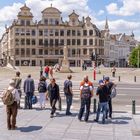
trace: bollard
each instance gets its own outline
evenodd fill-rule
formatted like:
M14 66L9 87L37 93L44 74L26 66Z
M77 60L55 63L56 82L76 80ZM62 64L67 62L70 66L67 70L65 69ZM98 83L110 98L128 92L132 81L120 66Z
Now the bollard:
M134 82L136 82L136 76L134 76Z
M94 104L93 108L93 112L96 113L96 107L97 109L96 104L96 99L93 100L93 106Z
M118 78L118 81L120 81L120 75Z
M136 114L136 104L135 100L132 100L132 114Z

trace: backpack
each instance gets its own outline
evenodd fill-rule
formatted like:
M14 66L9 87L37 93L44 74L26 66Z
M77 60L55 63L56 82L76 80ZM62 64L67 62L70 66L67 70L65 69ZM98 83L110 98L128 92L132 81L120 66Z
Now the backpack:
M111 96L111 98L115 98L117 94L117 91L114 85L111 90L110 98Z
M64 92L65 94L69 94L70 92L69 85L69 81L65 81L64 84Z
M91 97L91 93L89 85L85 86L87 85L83 85L81 97L85 99L90 98Z
M12 91L10 90L6 90L4 93L3 98L2 96L2 100L4 105L12 105L14 102L14 98L12 94Z
M41 94L41 92L46 92L47 90L45 83L46 82L42 83L44 82L40 82L38 85L38 90Z

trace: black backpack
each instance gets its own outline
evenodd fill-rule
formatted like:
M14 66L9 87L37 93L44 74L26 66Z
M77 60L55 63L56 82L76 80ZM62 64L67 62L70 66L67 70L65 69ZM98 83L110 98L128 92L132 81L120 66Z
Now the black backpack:
M41 92L46 92L47 90L45 82L40 82L38 85L38 91Z

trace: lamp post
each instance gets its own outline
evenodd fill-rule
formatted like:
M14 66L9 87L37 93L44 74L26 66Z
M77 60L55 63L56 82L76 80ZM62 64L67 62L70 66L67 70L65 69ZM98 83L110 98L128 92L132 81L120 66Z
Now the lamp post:
M93 63L93 79L96 80L96 61L97 57L94 51L91 55L91 59Z
M40 78L43 74L43 72L42 61L40 61Z
M94 60L93 63L93 79L96 80L96 65Z

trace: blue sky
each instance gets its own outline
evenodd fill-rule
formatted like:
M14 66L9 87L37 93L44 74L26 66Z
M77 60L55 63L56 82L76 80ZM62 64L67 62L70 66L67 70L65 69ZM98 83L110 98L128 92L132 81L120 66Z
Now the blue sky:
M84 14L84 16L88 16L88 15L92 18L92 22L97 25L98 29L102 29L104 28L105 18L107 17L109 22L110 32L113 33L122 33L131 34L132 31L134 31L135 37L140 40L140 20L139 22L140 16L140 0L1 0L0 3L0 14L1 12L0 19L0 30L3 31L6 23L9 27L13 19L17 18L17 14L19 11L21 6L26 2L27 6L29 6L34 16L34 20L39 20L41 17L41 11L47 7L52 3L54 7L58 8L62 12L62 16L66 19L68 19L64 17L67 16L71 13L73 9L80 15L80 19Z

